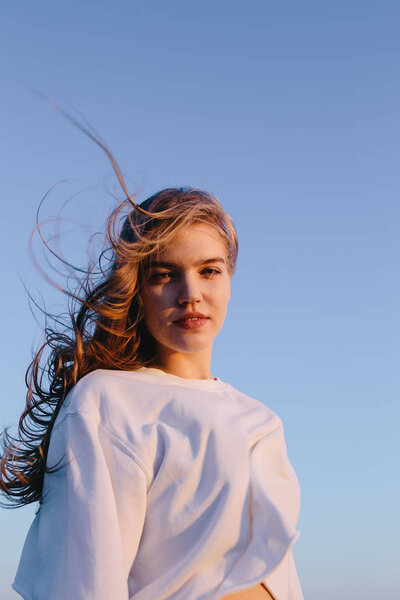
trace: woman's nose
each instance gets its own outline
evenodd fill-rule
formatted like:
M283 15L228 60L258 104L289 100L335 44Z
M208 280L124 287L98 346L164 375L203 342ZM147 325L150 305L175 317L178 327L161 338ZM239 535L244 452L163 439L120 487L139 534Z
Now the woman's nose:
M201 290L200 281L193 275L183 275L180 279L177 297L178 304L197 302L201 300Z

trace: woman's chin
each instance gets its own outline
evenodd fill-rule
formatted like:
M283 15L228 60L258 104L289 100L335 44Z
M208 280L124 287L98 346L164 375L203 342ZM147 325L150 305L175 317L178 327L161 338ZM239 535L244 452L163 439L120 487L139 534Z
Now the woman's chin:
M168 342L163 341L162 345L167 351L171 352L188 354L189 353L196 353L200 352L205 351L211 347L213 343L213 339L202 340L198 339L188 339L186 340L176 340Z

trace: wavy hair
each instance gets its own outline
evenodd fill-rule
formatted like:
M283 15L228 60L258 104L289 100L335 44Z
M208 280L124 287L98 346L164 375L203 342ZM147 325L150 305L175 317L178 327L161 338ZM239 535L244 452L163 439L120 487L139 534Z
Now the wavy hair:
M10 435L6 428L1 435L3 448L0 463L0 488L7 500L6 508L13 508L37 501L41 502L44 474L56 471L59 467L47 467L46 462L51 432L58 413L68 392L81 378L95 369L134 370L142 366L151 365L156 352L156 342L147 329L143 317L143 306L140 294L142 281L152 257L188 225L195 222L204 222L215 227L226 245L229 272L234 274L238 249L238 242L234 224L215 196L205 191L189 188L169 188L156 193L140 204L136 204L128 193L120 170L108 147L83 126L76 122L74 123L103 148L109 158L125 195L125 200L115 207L107 219L106 228L106 240L109 252L103 251L97 260L80 279L76 291L62 290L69 300L68 316L45 314L53 326L45 328L45 341L37 351L26 372L25 380L27 388L26 407L20 418L16 437ZM122 213L128 206L129 211L125 218Z

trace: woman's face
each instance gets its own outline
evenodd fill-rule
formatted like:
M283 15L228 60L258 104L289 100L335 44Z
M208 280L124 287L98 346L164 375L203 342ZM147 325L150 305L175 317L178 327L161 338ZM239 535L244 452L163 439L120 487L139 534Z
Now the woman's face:
M228 267L226 247L222 238L213 226L203 223L193 223L180 233L167 245L165 249L156 255L144 281L141 292L144 308L144 317L147 328L157 343L157 352L159 357L172 352L184 353L211 352L213 342L224 322L231 291L231 277ZM187 320L191 313L200 313L196 320Z

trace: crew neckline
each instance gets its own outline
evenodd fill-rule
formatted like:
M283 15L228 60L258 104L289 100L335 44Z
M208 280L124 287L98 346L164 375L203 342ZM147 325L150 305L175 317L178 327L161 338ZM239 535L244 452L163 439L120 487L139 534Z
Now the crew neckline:
M155 367L147 367L143 366L132 372L144 374L145 375L159 377L165 380L171 381L183 386L189 387L193 387L212 390L226 388L227 384L217 377L210 379L198 379L186 378L169 373Z

